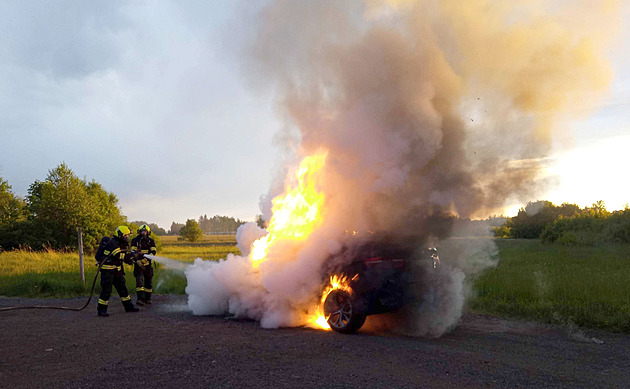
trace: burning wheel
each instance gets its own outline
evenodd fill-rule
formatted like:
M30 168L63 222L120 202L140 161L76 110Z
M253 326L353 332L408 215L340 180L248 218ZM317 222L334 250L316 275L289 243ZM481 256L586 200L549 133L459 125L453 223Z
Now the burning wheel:
M350 294L346 291L339 289L334 289L327 296L324 303L324 313L327 318L328 325L335 331L347 334L355 332L363 325L366 319L366 315L357 311L356 306Z

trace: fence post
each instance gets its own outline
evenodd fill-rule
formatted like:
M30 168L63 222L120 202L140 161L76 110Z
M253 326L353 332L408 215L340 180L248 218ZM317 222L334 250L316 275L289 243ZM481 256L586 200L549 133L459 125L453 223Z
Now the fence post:
M80 268L80 272L82 284L85 286L84 262L83 244L82 233L82 229L80 226L78 229L78 248L79 252Z

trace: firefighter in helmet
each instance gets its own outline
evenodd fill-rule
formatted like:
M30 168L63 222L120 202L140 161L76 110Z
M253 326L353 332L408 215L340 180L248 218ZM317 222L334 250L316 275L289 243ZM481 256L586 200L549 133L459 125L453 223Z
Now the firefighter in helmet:
M121 225L115 230L113 238L103 237L95 258L102 263L100 271L101 275L101 286L102 290L99 297L97 310L98 316L110 316L107 312L109 299L112 291L112 285L116 288L126 312L137 312L140 310L132 304L126 285L124 274L123 261L127 263L131 263L131 257L127 250L129 246L129 236L131 232L127 226Z
M143 224L137 230L137 236L131 242L131 255L135 258L134 273L136 279L137 305L152 304L151 300L153 280L153 273L152 260L144 256L147 254L156 255L157 251L155 241L150 237L151 231L149 225Z

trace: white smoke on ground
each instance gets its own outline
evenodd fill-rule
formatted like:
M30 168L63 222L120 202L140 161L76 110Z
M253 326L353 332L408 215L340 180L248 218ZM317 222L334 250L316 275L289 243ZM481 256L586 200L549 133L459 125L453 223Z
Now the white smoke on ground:
M453 216L472 217L501 208L507 199L529 200L546 183L541 177L554 135L573 118L575 105L586 106L605 91L613 75L603 56L606 33L615 28L617 2L558 1L554 2L468 0L464 2L430 0L366 1L320 1L272 0L258 15L253 53L245 68L252 81L274 87L285 126L277 137L286 161L281 175L261 201L262 215L273 217L271 200L295 185L296 161L325 149L326 163L314 186L326 196L318 224L306 241L279 240L273 243L259 269L252 266L251 243L265 233L252 224L242 226L237 237L242 256L231 255L217 263L198 260L187 269L189 305L195 314L221 314L227 312L261 321L262 327L301 325L317 301L327 257L338 259L348 229L364 237L375 231L402 236L418 247L440 245L443 267L423 275L422 302L411 310L405 327L413 334L437 336L456 325L464 305L471 276L496 263L496 248L491 241L459 241L451 238Z

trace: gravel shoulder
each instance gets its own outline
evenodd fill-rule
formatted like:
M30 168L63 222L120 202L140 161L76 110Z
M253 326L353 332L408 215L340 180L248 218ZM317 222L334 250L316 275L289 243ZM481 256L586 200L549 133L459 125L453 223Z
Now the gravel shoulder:
M454 331L437 339L405 337L366 331L350 336L304 328L265 330L252 321L193 316L186 307L186 296L155 296L156 304L137 313L125 313L117 297L110 300L110 318L97 318L95 302L81 312L54 310L25 310L0 312L0 388L41 388L200 387L262 387L341 388L362 387L503 388L507 387L534 388L577 387L617 388L630 387L630 335L618 334L502 319L483 315L465 314ZM33 299L0 297L0 307L19 305L47 305L82 306L85 299Z

